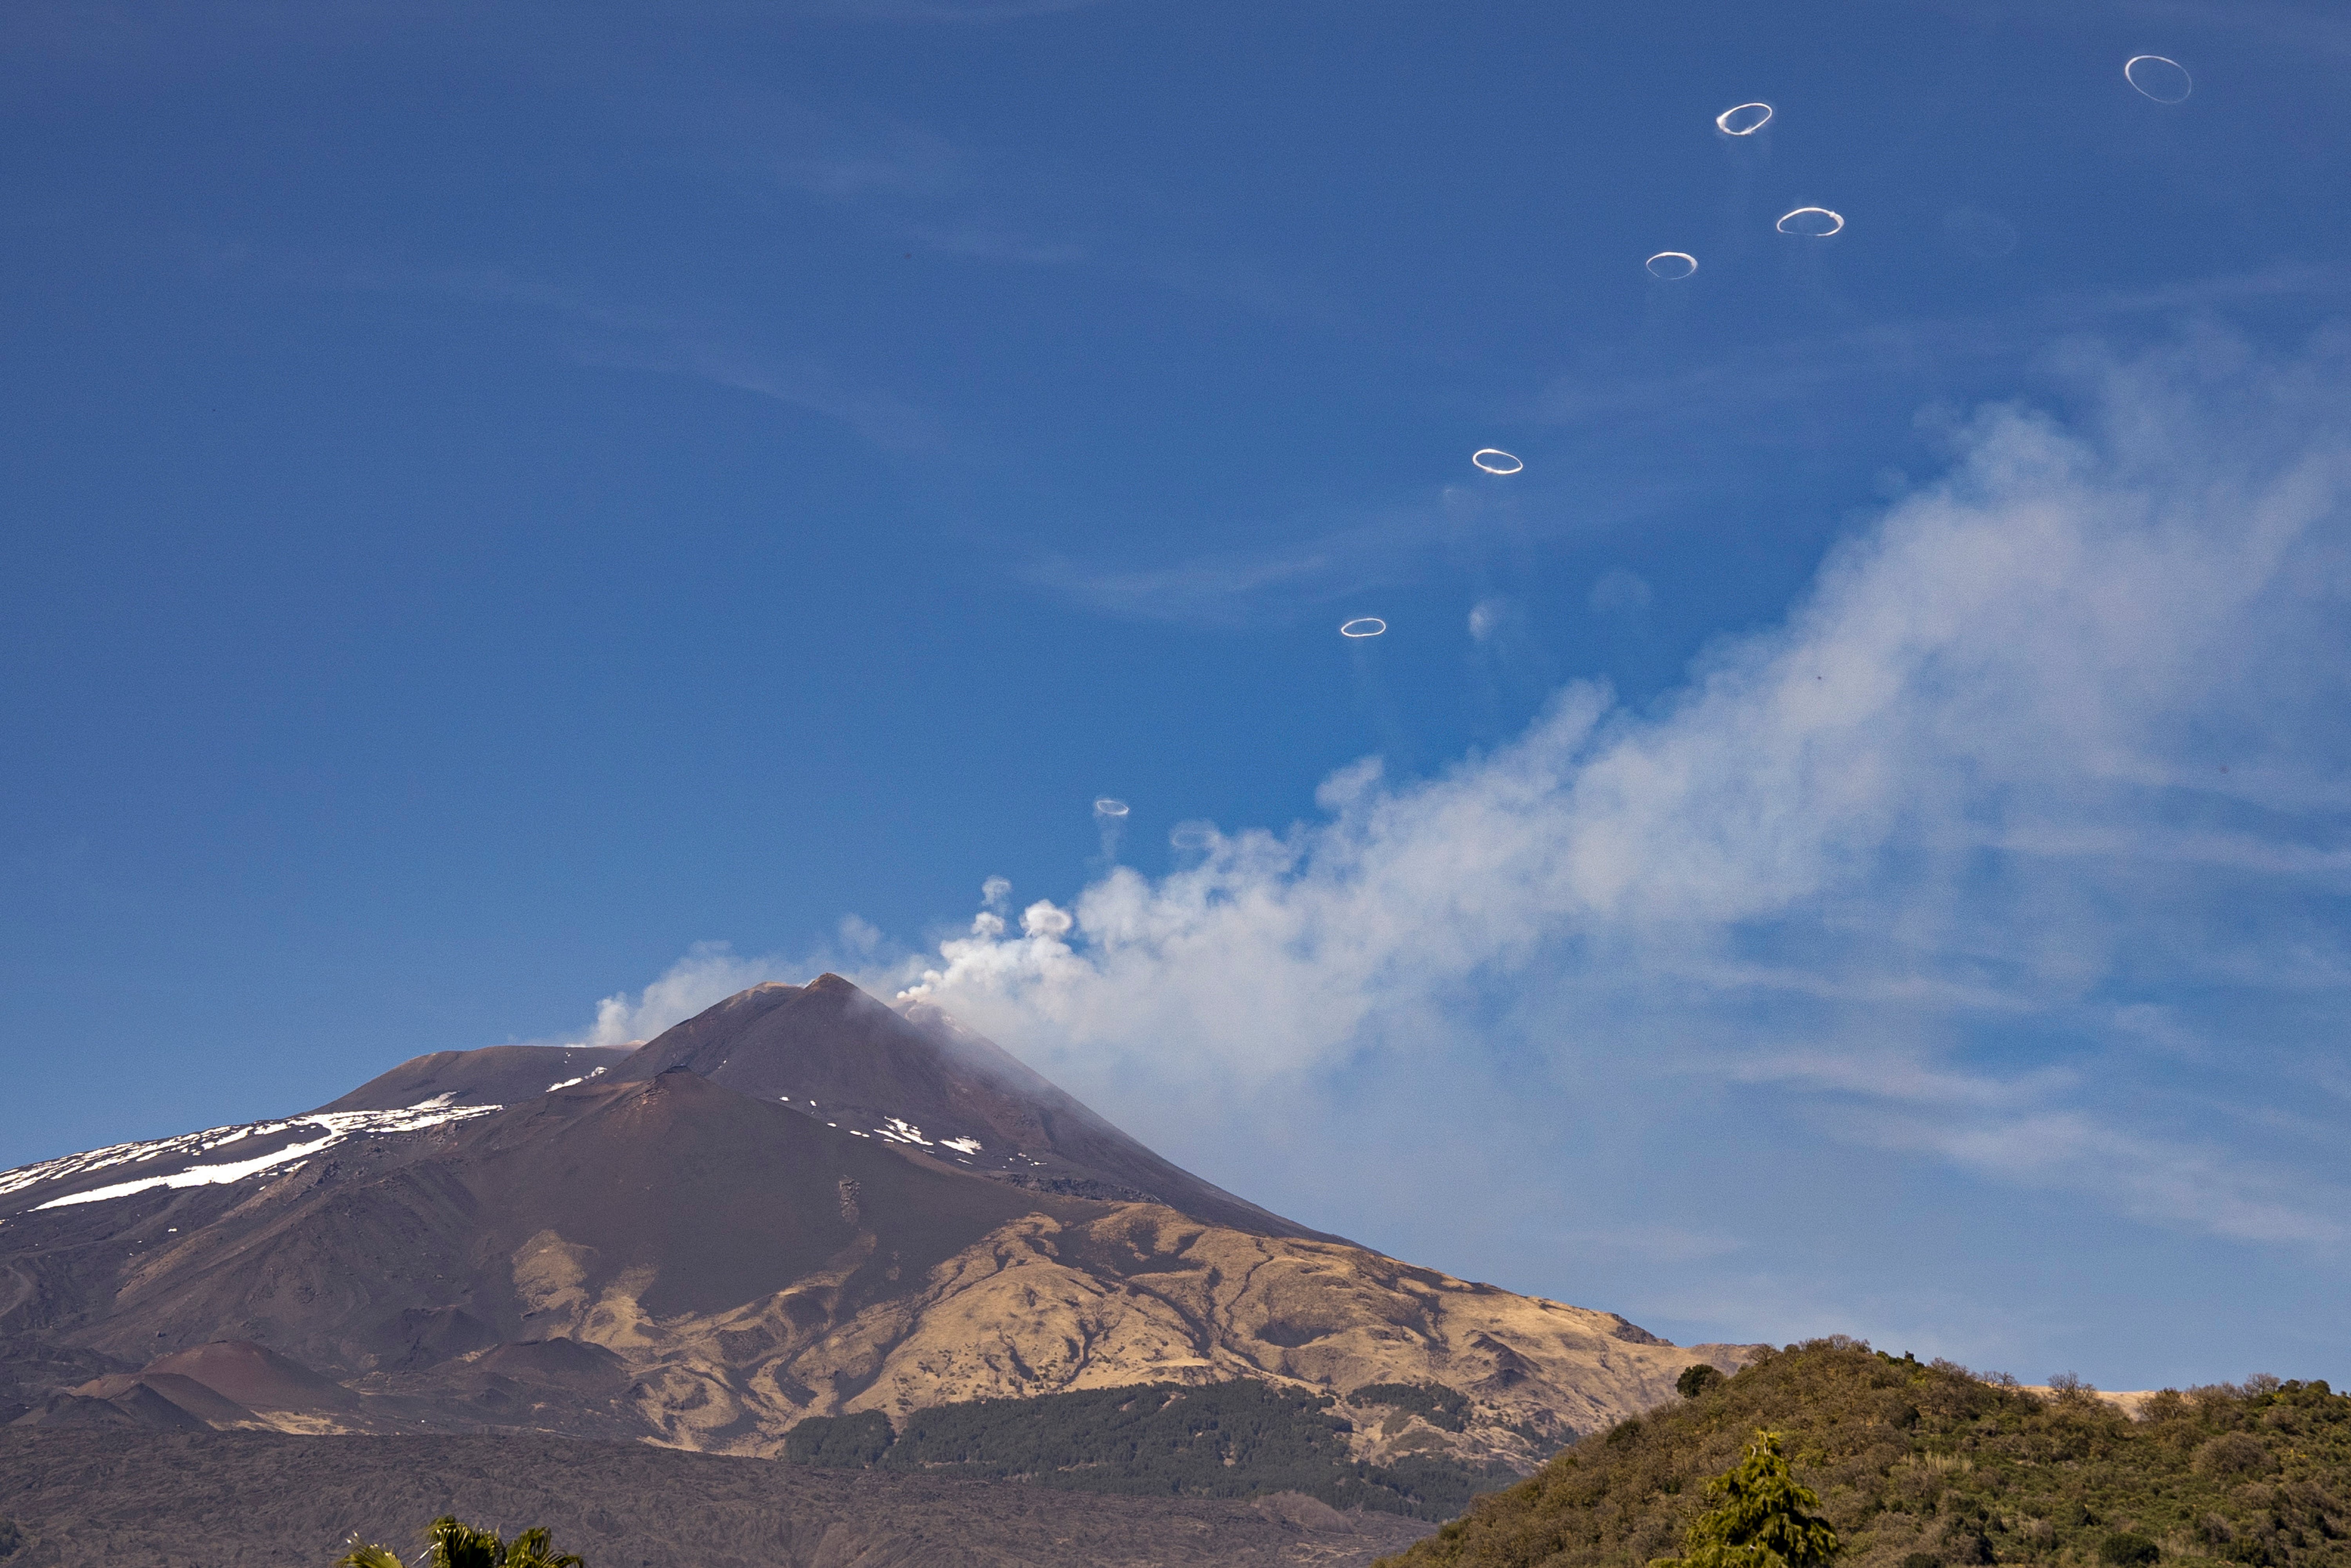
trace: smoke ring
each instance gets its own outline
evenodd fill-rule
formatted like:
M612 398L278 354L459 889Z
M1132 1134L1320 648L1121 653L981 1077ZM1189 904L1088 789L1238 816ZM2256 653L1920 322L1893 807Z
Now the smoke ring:
M1846 224L1843 215L1826 208L1815 206L1802 206L1783 214L1774 225L1779 233L1806 237L1825 238L1841 233Z
M1771 121L1774 112L1771 105L1760 102L1751 102L1733 107L1717 117L1715 121L1719 131L1728 135L1738 137L1750 136L1760 131Z
M2123 70L2127 82L2142 95L2158 103L2175 104L2185 100L2193 90L2192 78L2185 68L2168 57L2152 55L2139 55L2126 61Z

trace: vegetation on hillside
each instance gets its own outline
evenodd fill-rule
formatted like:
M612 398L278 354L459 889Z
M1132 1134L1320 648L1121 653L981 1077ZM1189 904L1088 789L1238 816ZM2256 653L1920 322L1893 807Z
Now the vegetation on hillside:
M523 1531L508 1542L492 1531L479 1530L446 1514L432 1521L422 1532L427 1546L423 1568L585 1568L580 1555L554 1553L549 1530L538 1528ZM331 1568L405 1568L397 1553L384 1546L364 1542L355 1538Z
M2153 1396L2135 1420L2070 1378L2043 1395L1942 1362L1924 1364L1838 1337L1766 1354L1731 1377L1700 1385L1696 1396L1581 1440L1521 1484L1479 1498L1464 1516L1392 1562L1416 1568L1636 1568L1668 1554L1710 1502L1702 1483L1728 1468L1764 1429L1780 1434L1792 1478L1818 1493L1820 1514L1842 1542L1841 1568L1958 1568L2007 1562L2058 1568L2137 1568L2162 1562L2188 1568L2351 1568L2351 1402L2325 1385L2263 1378Z
M1468 1396L1457 1390L1433 1384L1388 1382L1362 1385L1348 1396L1348 1403L1357 1406L1388 1406L1410 1415L1417 1415L1440 1430L1459 1434L1467 1429L1469 1403Z
M895 1434L886 1416L879 1411L868 1411L834 1418L805 1418L786 1432L783 1458L789 1462L841 1469L864 1468L878 1462L895 1441Z
M1724 1375L1717 1368L1709 1364L1698 1363L1687 1367L1676 1381L1677 1392L1686 1399L1698 1397L1707 1390L1723 1379Z
M868 1466L972 1479L1014 1479L1062 1489L1133 1495L1241 1497L1284 1490L1301 1491L1339 1508L1362 1507L1433 1520L1456 1515L1478 1492L1517 1479L1506 1467L1468 1465L1442 1456L1412 1455L1378 1466L1349 1458L1350 1422L1331 1398L1249 1379L1206 1385L1151 1385L944 1405L914 1412L894 1434L880 1413L802 1420L786 1435L786 1458L829 1467ZM1426 1403L1433 1396L1415 1385L1395 1385L1388 1393ZM1377 1406L1395 1402L1358 1392L1355 1402Z
M1760 1430L1740 1466L1707 1483L1706 1496L1717 1505L1698 1516L1687 1530L1682 1558L1661 1560L1654 1568L1823 1568L1835 1557L1841 1546L1833 1528L1814 1512L1820 1499L1796 1479L1781 1448L1782 1434Z

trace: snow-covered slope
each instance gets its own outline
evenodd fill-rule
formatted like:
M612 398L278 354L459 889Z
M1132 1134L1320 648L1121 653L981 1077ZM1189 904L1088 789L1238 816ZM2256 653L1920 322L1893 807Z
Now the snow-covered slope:
M216 1128L156 1140L118 1145L0 1172L0 1214L61 1207L131 1197L160 1188L183 1188L246 1181L274 1172L282 1173L354 1138L415 1132L497 1112L499 1105L453 1106L446 1094L400 1109L312 1113L304 1116Z

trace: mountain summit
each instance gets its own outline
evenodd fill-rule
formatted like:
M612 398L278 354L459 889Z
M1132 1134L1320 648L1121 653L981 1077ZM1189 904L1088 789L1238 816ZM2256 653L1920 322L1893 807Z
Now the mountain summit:
M1693 1359L1738 1364L1740 1347L1675 1348L1616 1317L1467 1283L1307 1229L1177 1169L1000 1050L932 1010L901 1015L831 975L743 991L638 1048L504 1048L417 1057L313 1113L74 1155L0 1175L0 1420L332 1431L528 1428L768 1454L801 1418L878 1411L894 1420L943 1403L1147 1384L1198 1385L1247 1377L1319 1395L1386 1388L1396 1414L1347 1439L1367 1458L1419 1450L1523 1469L1555 1442L1656 1403Z
M838 975L825 973L804 986L770 982L746 989L637 1047L567 1047L560 1060L543 1048L505 1047L418 1056L322 1108L327 1112L395 1111L439 1095L454 1105L500 1104L574 1083L643 1082L681 1069L752 1098L773 1102L827 1125L1030 1190L1112 1201L1161 1203L1196 1218L1255 1233L1302 1237L1322 1235L1224 1191L1168 1162L997 1046L925 1003L897 1012Z
M655 1038L610 1073L615 1082L640 1080L681 1068L754 1098L772 1099L820 1120L1035 1190L1113 1201L1160 1203L1195 1218L1259 1234L1302 1237L1321 1235L1233 1196L1162 1158L985 1038L963 1029L939 1009L919 1004L903 1015L830 972L799 988L773 982L744 991Z

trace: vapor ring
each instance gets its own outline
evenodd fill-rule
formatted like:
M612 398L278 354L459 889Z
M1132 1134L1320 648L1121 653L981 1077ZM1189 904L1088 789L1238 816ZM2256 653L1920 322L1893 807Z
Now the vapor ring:
M1339 629L1341 636L1354 639L1361 639L1380 636L1387 630L1386 622L1377 617L1359 617L1343 623Z
M1816 206L1804 206L1793 210L1781 217L1774 225L1780 233L1808 237L1828 237L1840 233L1846 224L1842 215L1831 210Z
M1487 473L1506 476L1520 472L1524 466L1523 462L1513 455L1496 449L1487 448L1474 453L1472 458L1473 465Z
M1697 258L1687 252L1666 251L1650 256L1645 263L1646 269L1654 277L1667 280L1679 280L1692 276L1698 268Z
M1738 105L1718 116L1715 122L1719 130L1728 135L1743 137L1753 134L1768 124L1773 116L1773 110L1769 104L1759 102Z
M2126 61L2124 69L2126 79L2135 89L2154 101L2168 104L2183 101L2192 92L2192 78L2188 71L2177 62L2165 57L2141 54Z

